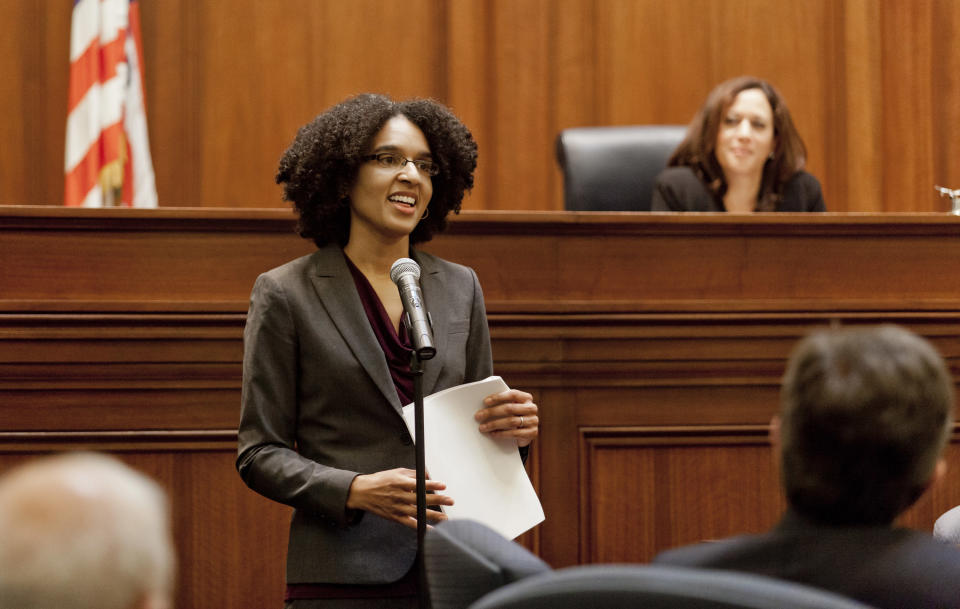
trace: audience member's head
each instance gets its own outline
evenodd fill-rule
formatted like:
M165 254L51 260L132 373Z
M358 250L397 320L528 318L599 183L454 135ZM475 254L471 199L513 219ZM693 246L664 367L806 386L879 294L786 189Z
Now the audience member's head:
M825 524L889 524L922 494L944 463L940 457L948 437L953 417L953 383L942 358L927 341L895 325L875 328L816 332L802 341L791 356L783 382L780 429L780 455L783 480L789 505L803 517Z
M170 530L169 511L165 493L156 483L110 456L88 453L74 453L38 459L13 469L0 478L0 609L163 609L170 606L175 559Z

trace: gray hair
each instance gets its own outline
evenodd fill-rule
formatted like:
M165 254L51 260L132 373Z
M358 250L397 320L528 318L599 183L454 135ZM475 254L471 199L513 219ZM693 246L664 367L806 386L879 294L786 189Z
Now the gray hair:
M0 609L129 609L148 598L161 607L170 603L175 567L175 555L171 538L169 505L164 491L152 480L112 457L91 453L70 453L35 460L9 471L0 481Z
M954 545L960 545L960 506L956 506L943 514L934 522L933 535L937 540Z

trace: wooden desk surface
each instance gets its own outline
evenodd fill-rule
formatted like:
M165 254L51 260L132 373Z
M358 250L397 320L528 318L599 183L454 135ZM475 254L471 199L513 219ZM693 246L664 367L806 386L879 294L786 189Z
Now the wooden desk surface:
M449 230L423 248L477 269L492 313L608 313L762 311L776 312L843 311L957 310L960 298L953 287L960 265L960 217L944 214L772 214L748 216L721 214L657 214L566 212L465 212L451 219ZM0 311L70 310L243 311L255 274L312 250L312 244L293 235L294 217L286 210L173 209L139 210L0 206L0 254L4 262L0 277Z

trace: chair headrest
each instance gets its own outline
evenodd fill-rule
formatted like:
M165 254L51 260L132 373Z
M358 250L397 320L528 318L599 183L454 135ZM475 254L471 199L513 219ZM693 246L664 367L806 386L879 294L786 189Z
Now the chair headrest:
M565 129L557 136L556 149L557 159L564 175L565 209L578 211L649 211L652 191L656 177L666 166L667 160L685 136L686 127L679 125L636 125L632 126L584 127Z
M469 609L557 609L586 607L666 609L870 609L861 603L834 593L803 585L752 574L705 569L654 565L592 565L563 569L525 579L492 592L471 605Z

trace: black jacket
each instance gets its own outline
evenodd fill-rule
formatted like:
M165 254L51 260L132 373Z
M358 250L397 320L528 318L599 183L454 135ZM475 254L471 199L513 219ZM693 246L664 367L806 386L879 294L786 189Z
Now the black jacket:
M659 174L655 183L651 204L651 211L700 212L725 212L723 202L715 197L689 166L669 167ZM821 212L826 211L820 185L817 179L809 173L799 171L785 185L782 199L778 202L775 212Z
M811 523L789 513L772 531L758 535L745 535L666 551L655 557L654 562L668 565L713 568L758 574L817 587L850 597L880 609L936 609L960 607L960 548L937 541L927 533L889 526L825 526Z

